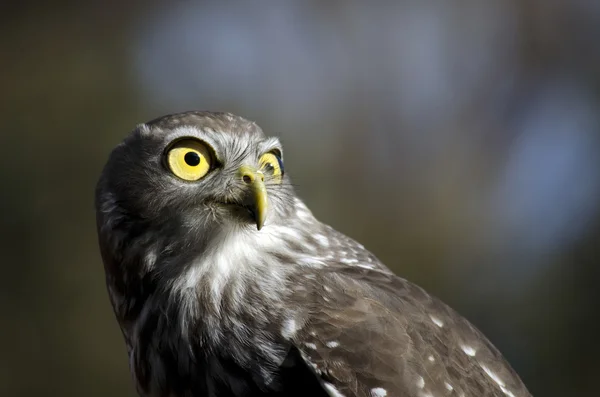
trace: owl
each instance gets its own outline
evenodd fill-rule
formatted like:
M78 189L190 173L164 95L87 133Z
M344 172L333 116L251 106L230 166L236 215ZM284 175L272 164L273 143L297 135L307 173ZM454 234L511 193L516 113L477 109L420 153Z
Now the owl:
M137 126L111 153L98 182L96 193L97 230L109 296L126 343L131 373L140 397L259 396L406 397L456 396L461 397L521 397L530 395L521 380L495 347L466 319L416 285L392 273L378 258L357 242L316 219L295 192L284 167L284 151L278 139L265 136L258 124L228 113L190 112L168 115Z

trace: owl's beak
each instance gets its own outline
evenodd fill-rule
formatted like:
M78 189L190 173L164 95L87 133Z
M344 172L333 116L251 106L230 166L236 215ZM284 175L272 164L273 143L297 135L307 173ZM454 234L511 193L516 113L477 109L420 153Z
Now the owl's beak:
M267 193L264 182L264 173L247 166L243 166L238 170L243 183L249 187L249 201L248 206L252 213L258 230L261 230L265 222L268 206L268 200Z

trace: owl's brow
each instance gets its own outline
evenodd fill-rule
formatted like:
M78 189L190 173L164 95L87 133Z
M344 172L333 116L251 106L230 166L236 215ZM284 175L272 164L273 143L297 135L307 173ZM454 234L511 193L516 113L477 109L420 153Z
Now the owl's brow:
M264 153L275 150L279 151L281 155L283 154L282 147L281 143L277 137L268 137L262 142L261 143L259 147L261 155L263 153Z

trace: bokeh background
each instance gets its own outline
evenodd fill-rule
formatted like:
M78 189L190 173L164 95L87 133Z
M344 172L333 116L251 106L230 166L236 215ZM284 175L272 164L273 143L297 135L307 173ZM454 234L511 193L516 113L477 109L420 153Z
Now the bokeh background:
M96 239L93 200L94 185L110 150L138 123L168 113L195 109L231 111L258 122L268 134L281 136L286 152L286 167L300 194L319 218L357 239L397 272L436 294L480 327L507 357L536 396L597 396L600 365L600 266L600 2L578 0L345 1L238 1L223 2L77 1L3 3L0 7L0 234L0 396L134 396L122 338L108 302Z

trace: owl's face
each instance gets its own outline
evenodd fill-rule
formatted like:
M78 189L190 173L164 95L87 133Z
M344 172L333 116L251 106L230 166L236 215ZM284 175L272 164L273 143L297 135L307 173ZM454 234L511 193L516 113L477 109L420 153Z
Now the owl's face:
M293 205L293 193L284 172L282 147L276 138L265 138L258 125L234 116L222 114L218 115L188 115L184 118L173 116L156 120L140 126L120 145L113 151L105 169L104 192L112 196L104 200L120 207L124 217L132 217L131 221L141 228L144 223L171 229L184 228L186 234L204 235L218 227L234 227L257 231L265 225L277 224L284 220Z

